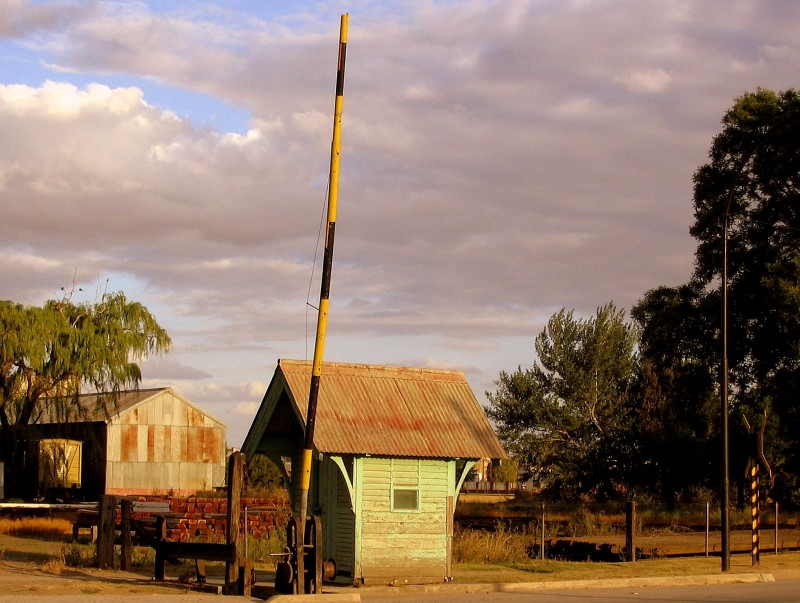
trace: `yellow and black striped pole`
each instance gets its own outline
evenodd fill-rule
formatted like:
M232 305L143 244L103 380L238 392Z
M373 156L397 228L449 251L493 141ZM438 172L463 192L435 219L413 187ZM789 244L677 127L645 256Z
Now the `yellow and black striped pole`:
M336 92L327 205L327 225L323 263L323 268L312 370L307 410L301 473L301 490L297 542L305 543L305 526L308 509L308 504L316 414L322 368L322 361L327 322L336 217L338 198L338 189L345 66L348 25L348 15L344 13L341 17L336 86ZM302 594L305 590L303 570L303 549L301 544L298 554L298 592Z
M757 462L753 460L750 467L751 505L752 535L752 547L751 552L752 566L758 566L760 562L759 547L760 543L759 532L759 467Z

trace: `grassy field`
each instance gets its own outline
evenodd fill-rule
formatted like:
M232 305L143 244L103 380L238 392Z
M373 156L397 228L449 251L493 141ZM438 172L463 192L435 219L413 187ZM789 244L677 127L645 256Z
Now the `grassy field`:
M534 541L531 534L498 528L494 530L459 530L454 540L454 580L458 583L539 582L698 575L721 573L721 562L718 556L704 556L639 560L635 563L540 560L531 559L526 548ZM93 592L118 592L124 585L117 571L102 572L93 568L94 546L90 544L71 544L71 524L62 520L33 519L29 520L0 520L0 592L35 593L37 575L63 580L64 585L51 587L68 591L78 574L85 590L87 580L91 580ZM775 555L769 548L772 536L768 532L763 543L760 565L753 568L749 554L734 554L731 559L731 573L772 573L776 578L785 577L800 578L800 552L785 552ZM665 549L692 548L701 551L704 543L704 534L680 532L665 532L658 535L660 547ZM133 572L139 576L136 588L152 583L153 567L152 548L135 547ZM732 547L749 550L749 532L733 532ZM173 578L193 575L194 563L187 563L169 570ZM792 539L793 547L800 538L800 532L796 529L787 531L786 538ZM269 581L269 563L259 563L262 579ZM607 542L619 535L598 536L598 542ZM31 575L30 582L20 581L20 575Z

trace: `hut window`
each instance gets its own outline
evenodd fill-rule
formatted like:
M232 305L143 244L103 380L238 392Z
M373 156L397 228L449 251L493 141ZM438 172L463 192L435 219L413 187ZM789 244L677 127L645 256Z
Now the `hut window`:
M393 491L393 497L392 506L393 510L419 510L419 489L405 489L395 488Z
M416 459L391 459L391 510L396 511L420 510L420 461Z

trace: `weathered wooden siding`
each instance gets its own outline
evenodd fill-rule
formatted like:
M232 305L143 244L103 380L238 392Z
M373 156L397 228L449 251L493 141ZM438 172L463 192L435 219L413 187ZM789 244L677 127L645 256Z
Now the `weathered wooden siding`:
M334 558L339 566L343 575L354 576L355 517L352 507L349 491L342 475L337 473L337 488L336 493L337 509L334 538Z
M319 470L323 529L324 533L323 544L325 559L335 559L339 575L353 577L354 571L355 517L348 487L339 467L327 455ZM351 476L353 469L353 458L345 460L345 466Z
M106 492L112 494L147 494L173 492L177 494L184 494L224 484L226 432L224 425L194 408L168 390L115 417L108 426L106 476Z
M447 527L448 463L439 460L380 458L369 457L362 459L361 484L361 511L358 518L360 523L360 563L364 583L392 580L444 579L447 568ZM399 487L406 489L419 488L419 508L415 510L398 510L392 508L392 490Z

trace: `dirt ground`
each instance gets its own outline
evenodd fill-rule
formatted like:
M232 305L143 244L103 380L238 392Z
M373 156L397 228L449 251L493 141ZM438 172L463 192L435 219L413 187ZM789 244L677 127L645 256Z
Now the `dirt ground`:
M178 578L193 576L194 565L167 566L168 583L153 582L153 568L145 566L130 572L89 568L71 569L52 563L65 543L6 536L0 536L0 601L14 601L23 596L68 595L139 595L176 594L191 588L191 584L181 583ZM547 570L548 574L498 568L487 572L487 567L473 568L456 566L454 573L458 582L536 581L541 578L558 579L591 578L593 574L603 575L607 566L614 565L628 572L665 572L669 575L685 573L712 573L719 570L718 560L703 558L705 533L663 533L637 537L636 546L645 550L656 548L665 554L694 552L702 557L680 561L678 566L671 560L626 564L576 563L568 564L572 569ZM774 554L774 532L763 531L761 540L762 560L760 571L773 573L777 579L784 577L800 577L800 553ZM782 547L800 547L800 529L781 531L777 537ZM731 545L734 552L750 550L751 537L749 532L733 532ZM750 555L734 555L733 571L750 571ZM221 585L223 567L208 566L208 582L212 585ZM266 570L258 572L260 588L270 588L272 577ZM624 545L624 536L598 537L598 542ZM708 545L712 552L720 550L719 534L712 534ZM644 565L663 563L661 567Z
M66 543L0 535L0 602L20 596L119 594L178 594L192 589L193 585L183 577L194 576L194 565L167 566L168 582L160 583L153 580L153 566L142 566L131 571L111 570L100 570L96 568L70 568L53 561ZM209 584L221 585L224 568L211 565L207 569Z

